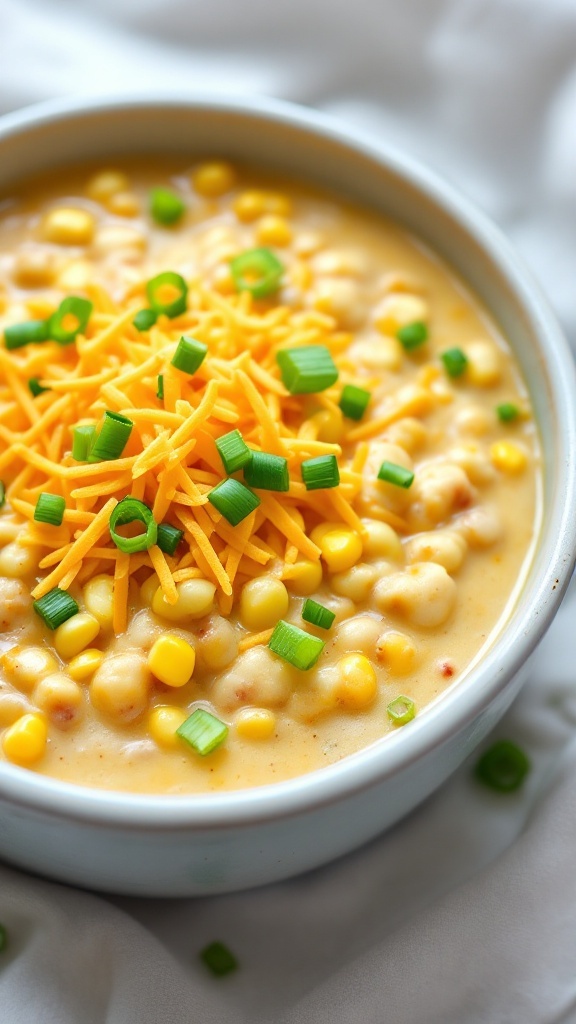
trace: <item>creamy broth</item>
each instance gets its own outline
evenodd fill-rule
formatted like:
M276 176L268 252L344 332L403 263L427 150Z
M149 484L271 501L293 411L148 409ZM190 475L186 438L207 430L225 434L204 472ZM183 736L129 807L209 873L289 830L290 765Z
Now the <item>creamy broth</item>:
M222 164L145 161L121 164L118 170L84 168L27 185L0 207L0 329L8 332L0 352L0 475L8 496L0 514L0 758L73 783L139 792L188 793L262 785L330 765L406 725L387 710L401 696L418 716L453 684L501 629L526 572L538 527L540 455L527 392L506 342L477 299L437 257L394 223L298 184ZM252 487L260 505L236 526L223 519L207 496L227 475L214 440L237 428L250 448L288 458L289 492ZM79 560L67 554L103 508L131 495L184 534L173 555L154 546L125 556L104 527ZM339 378L316 392L288 393L275 352L307 345L330 351ZM68 295L90 300L88 324L66 345L51 338L7 347L11 327L31 320L46 323ZM118 462L72 458L73 428L81 423L101 429L106 410L135 424ZM186 310L139 331L132 323L136 312L149 306L145 283L166 270L180 274L188 286ZM325 644L312 668L298 669L267 646L281 619ZM278 274L277 286L261 299L238 287L237 256L262 248ZM229 728L218 748L203 757L174 731L200 707ZM54 632L32 608L54 585L69 592L79 610ZM300 463L330 454L339 466L339 485L307 490ZM170 365L182 335L206 345L208 354L191 374ZM40 492L64 498L63 524L39 523L32 518ZM356 420L339 409L345 384L370 392L368 407ZM308 597L335 614L326 630L301 618ZM189 430L211 380L217 382L216 408ZM150 214L151 189L168 188L182 203L163 197L163 225ZM178 477L169 459L181 439ZM173 668L177 674L169 685L157 677ZM175 680L189 656L190 677ZM74 314L60 326L74 334ZM384 463L393 482L377 477Z

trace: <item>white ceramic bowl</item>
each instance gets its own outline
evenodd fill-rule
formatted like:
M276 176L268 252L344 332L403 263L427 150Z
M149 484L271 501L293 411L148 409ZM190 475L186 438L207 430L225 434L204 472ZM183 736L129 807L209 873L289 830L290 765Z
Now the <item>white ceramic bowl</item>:
M517 693L525 677L527 661L557 609L573 568L576 527L575 505L576 395L572 357L557 325L535 285L500 232L454 190L414 162L316 112L274 101L209 98L63 102L28 109L0 120L0 194L23 175L76 161L147 152L226 156L281 168L284 172L328 186L400 221L455 267L490 310L511 344L528 382L539 425L545 461L543 530L529 576L505 629L476 666L442 698L405 729L330 767L284 783L250 790L186 797L143 796L86 789L55 781L6 764L0 764L0 854L15 864L73 884L120 893L169 896L223 892L268 883L310 869L357 847L399 819L442 783L493 727Z

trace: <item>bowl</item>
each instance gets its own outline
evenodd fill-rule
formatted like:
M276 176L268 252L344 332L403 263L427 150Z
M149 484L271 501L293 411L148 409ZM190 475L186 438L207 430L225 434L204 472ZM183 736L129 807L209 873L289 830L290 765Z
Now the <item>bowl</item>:
M14 864L72 884L121 894L167 896L219 893L274 882L318 866L355 848L393 824L436 789L492 729L515 697L527 675L528 660L556 612L574 566L576 465L571 455L576 445L575 379L570 350L538 289L501 233L449 185L412 160L318 112L271 100L198 97L184 100L149 98L47 103L0 119L0 185L4 191L22 176L78 161L138 153L217 155L259 163L327 187L398 220L453 266L483 301L512 346L531 393L544 453L543 528L525 584L502 633L462 679L408 727L329 767L289 781L250 790L192 796L145 796L83 788L50 779L8 764L0 763L0 855Z

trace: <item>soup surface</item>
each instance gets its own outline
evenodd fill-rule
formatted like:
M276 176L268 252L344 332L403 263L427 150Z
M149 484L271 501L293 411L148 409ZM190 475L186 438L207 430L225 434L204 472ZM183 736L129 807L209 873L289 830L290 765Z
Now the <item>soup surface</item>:
M76 784L144 792L187 793L266 784L324 767L404 726L452 685L499 631L521 586L538 527L539 451L526 390L505 342L479 303L447 267L398 226L327 195L225 163L145 163L78 170L24 186L0 206L0 476L6 492L0 515L0 758Z

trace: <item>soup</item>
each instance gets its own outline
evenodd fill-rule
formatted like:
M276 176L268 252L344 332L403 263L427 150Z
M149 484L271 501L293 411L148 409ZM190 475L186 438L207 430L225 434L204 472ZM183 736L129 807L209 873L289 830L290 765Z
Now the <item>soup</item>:
M528 395L506 343L480 303L438 258L396 224L309 188L217 161L192 165L147 162L70 172L25 185L1 210L0 477L5 493L0 515L0 747L2 759L63 780L110 789L179 794L262 785L321 768L409 725L471 666L502 628L528 567L538 526L539 450Z

